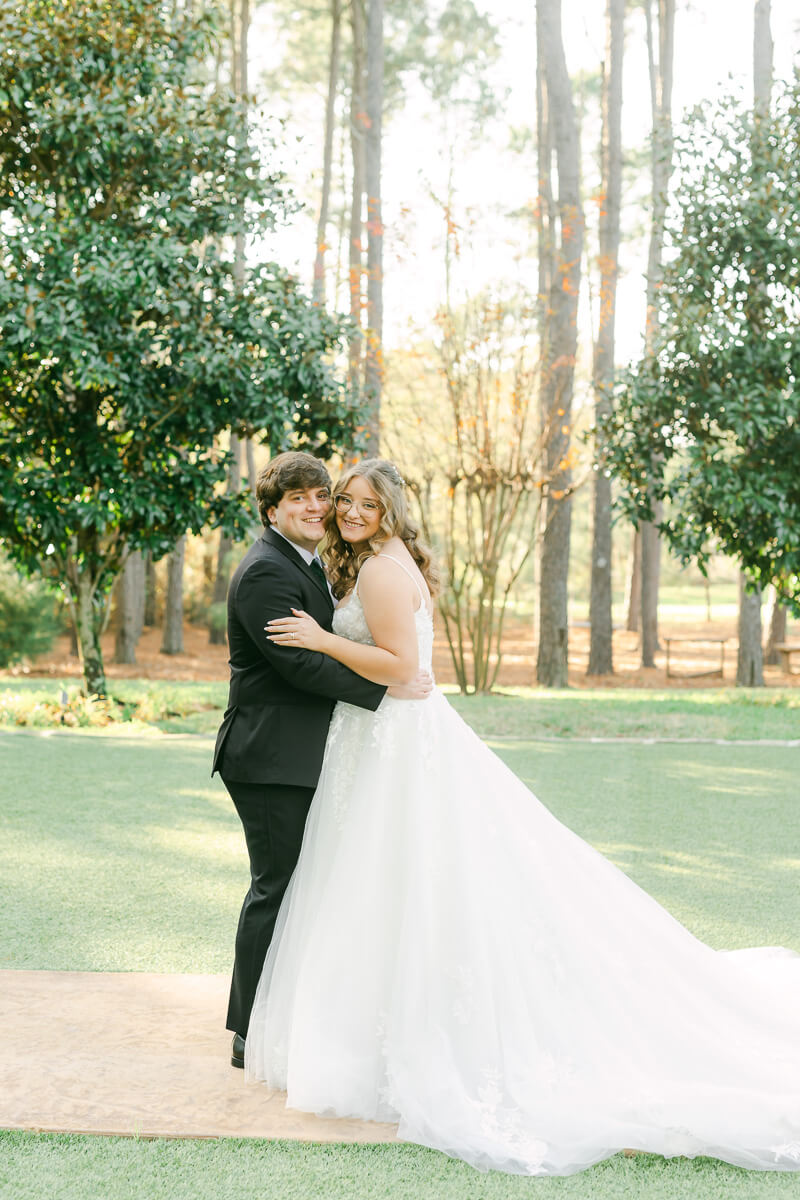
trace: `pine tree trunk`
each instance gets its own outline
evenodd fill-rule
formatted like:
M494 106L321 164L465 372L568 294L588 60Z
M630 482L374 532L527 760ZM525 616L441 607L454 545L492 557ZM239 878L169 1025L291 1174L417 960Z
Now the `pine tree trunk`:
M640 527L634 527L632 531L627 581L626 599L625 603L626 611L626 631L639 633L641 626L641 531Z
M247 478L248 486L255 502L256 496L257 474L255 464L255 459L253 442L253 438L247 438L245 442L245 447Z
M145 600L143 621L145 626L151 628L157 624L157 578L155 564L151 553L147 552L145 556Z
M367 453L376 456L380 453L380 416L383 370L383 345L382 341L383 319L383 236L381 190L381 152L384 62L383 21L383 0L369 0L367 42L367 128L365 157L367 205L367 326L365 368L365 397L367 408Z
M144 626L145 584L144 562L141 552L137 551L128 555L118 578L116 596L116 629L114 662L121 664L136 665L136 647Z
M764 654L764 663L771 665L780 665L780 656L775 647L779 644L785 642L787 637L787 608L779 602L776 590L773 588L768 620L768 633L767 642Z
M312 296L314 301L321 305L325 305L325 256L331 185L335 120L335 106L338 83L341 35L341 0L331 0L331 44L329 62L328 90L326 103L322 190L317 232L317 242L314 268Z
M625 0L606 0L606 58L603 75L602 170L602 203L599 226L600 302L597 340L594 351L593 374L596 423L601 422L611 411L614 372L616 296L619 249L622 157L621 128ZM593 521L590 596L590 647L587 674L613 674L612 571L612 498L610 478L601 467L594 474ZM595 446L596 457L602 464L602 446Z
M746 578L742 572L739 578L739 602L738 635L739 639L736 682L740 686L752 687L764 685L763 670L761 606L761 590L753 592L746 590Z
M767 113L770 107L773 72L773 57L774 45L771 32L771 0L755 0L754 17L753 66L754 106L757 112Z
M231 560L234 542L231 537L221 532L220 537L212 599L211 616L209 624L209 638L210 644L224 645L226 640L225 624L220 618L220 608L225 606L231 570ZM230 444L231 459L227 486L229 492L239 491L241 487L241 468L240 441L236 435L231 435Z
M660 563L661 541L656 523L644 522L641 527L641 666L647 668L655 667L655 654L660 648L658 636L658 599L660 576ZM656 522L661 519L661 502L655 504Z
M548 312L548 299L556 269L555 238L557 215L552 186L552 135L545 75L544 54L542 39L538 31L539 18L537 13L537 61L536 84L537 158L537 195L538 301L537 324L542 361L546 356L549 327Z
M233 87L238 98L246 103L248 87L248 41L250 21L250 13L249 0L231 0L231 40L232 56L231 60ZM243 286L245 273L245 247L243 234L239 232L235 236L234 263L234 278L239 289ZM246 145L247 129L243 127L241 133L242 146Z
M657 27L658 55L656 59L651 0L645 0L652 122L651 169L651 199L652 217L648 255L646 298L645 353L654 353L658 322L658 295L662 274L662 258L669 183L673 163L672 94L674 59L675 0L657 0ZM654 653L659 648L658 633L658 598L660 571L660 536L657 529L658 517L655 523L642 523L641 587L642 667L654 666Z
M760 590L750 592L746 588L746 578L742 572L739 579L739 620L738 624L739 642L737 665L737 684L741 686L764 686L763 674L764 656L762 648L762 618L761 614L762 594ZM770 0L755 0L753 35L753 95L755 113L760 117L768 113L770 108L773 66L773 44L770 25L771 11ZM778 604L774 601L770 624L770 640ZM754 288L759 291L763 285L760 280L754 280ZM753 325L757 330L758 320L754 317Z
M183 583L186 541L186 534L179 539L168 558L166 599L163 634L161 653L171 655L184 653L183 627L184 623L183 598Z
M365 155L366 125L366 16L364 8L365 0L351 0L352 64L350 131L353 170L349 240L349 273L350 315L353 327L349 345L348 380L351 392L360 394L363 341L363 313L362 290L363 264L363 202L366 170Z
M561 19L561 0L536 0L538 54L542 58L547 119L557 162L559 228L556 267L551 282L546 317L547 332L542 351L540 401L548 480L540 568L539 637L536 679L547 687L567 686L568 648L568 576L571 518L569 451L574 370L577 345L577 315L583 242L583 215L580 200L580 152L571 84L564 54Z
M232 42L232 71L234 90L241 99L246 100L248 85L248 41L250 22L250 0L231 0ZM225 625L219 620L220 607L224 608L230 575L233 538L220 531L217 562L209 621L209 640L211 644L225 644ZM239 437L231 431L230 440L230 463L227 487L228 492L239 492L242 486L241 445ZM234 278L238 288L242 288L245 280L245 247L243 237L237 233L234 251Z

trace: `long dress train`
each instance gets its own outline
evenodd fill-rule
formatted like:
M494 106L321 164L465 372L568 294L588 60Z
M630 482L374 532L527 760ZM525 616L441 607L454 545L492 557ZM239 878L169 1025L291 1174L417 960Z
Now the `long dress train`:
M800 1170L800 957L780 948L718 953L700 942L611 863L559 822L462 721L439 692L421 703L385 699L375 714L340 702L333 715L320 782L311 808L299 863L287 893L258 990L247 1040L246 1075L288 1092L287 1105L315 1113L399 1122L399 1137L435 1148L482 1168L537 1175L574 1173L626 1147L671 1155L708 1155L749 1168ZM336 632L362 642L372 642L356 590L335 615ZM422 603L416 614L421 664L431 664L432 620Z

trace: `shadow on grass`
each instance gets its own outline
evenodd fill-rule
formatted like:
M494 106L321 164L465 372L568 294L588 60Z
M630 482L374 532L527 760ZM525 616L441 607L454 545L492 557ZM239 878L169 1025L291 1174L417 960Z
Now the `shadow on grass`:
M4 814L7 836L0 851L0 900L3 904L2 965L26 968L211 972L229 970L238 910L248 883L247 859L238 819L220 781L210 779L211 740L23 733L0 737L6 791ZM757 944L796 944L800 927L799 868L785 836L796 820L800 750L755 747L566 745L552 742L498 746L502 757L563 822L601 850L702 939L722 949Z
M800 752L797 748L738 746L599 746L526 743L518 746L497 745L498 752L560 820L593 844L702 939L719 948L736 948L757 944L786 944L800 949L800 868L786 833L794 828L800 791Z
M206 742L161 742L148 739L20 734L0 742L0 755L9 762L9 794L4 807L8 837L2 851L5 922L2 957L4 966L91 970L222 971L229 969L237 911L249 879L240 824L221 782L210 779L210 745Z

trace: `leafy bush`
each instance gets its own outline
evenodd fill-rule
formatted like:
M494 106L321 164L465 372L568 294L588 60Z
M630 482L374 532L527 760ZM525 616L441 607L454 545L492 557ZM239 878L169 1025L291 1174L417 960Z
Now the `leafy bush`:
M218 723L224 702L225 688L223 684L169 684L125 680L115 681L113 697L85 696L76 681L49 679L45 681L33 680L15 681L13 686L0 691L0 727L43 728L96 728L126 724L138 729L157 729L182 731L200 716L201 732L212 732Z
M4 668L46 652L51 648L54 639L61 630L61 622L53 592L40 582L22 577L6 562L0 558L0 667Z

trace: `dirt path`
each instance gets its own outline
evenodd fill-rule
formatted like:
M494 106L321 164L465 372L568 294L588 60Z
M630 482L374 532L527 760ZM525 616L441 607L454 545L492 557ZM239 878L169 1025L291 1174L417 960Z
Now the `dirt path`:
M712 621L661 621L661 638L676 635L700 638L728 637L724 652L724 679L711 675L701 678L667 678L665 650L656 655L657 667L645 671L639 665L638 635L619 629L614 634L615 675L608 677L586 676L589 652L589 627L576 624L570 631L569 658L569 683L575 688L675 688L735 685L736 647L735 619ZM205 627L186 626L184 655L167 656L160 653L161 633L155 629L146 629L137 648L137 665L113 664L114 638L109 632L102 642L108 677L172 680L224 680L228 679L227 647L210 645ZM535 634L529 623L512 618L507 621L498 686L535 686ZM685 673L713 670L720 662L720 645L707 642L682 642L672 645L672 670ZM34 661L26 676L80 676L79 661L69 653L69 638L59 638L51 653ZM443 631L439 623L434 648L434 667L438 683L454 683L455 676ZM800 674L788 675L776 667L765 667L765 681L768 686L800 686Z
M319 1142L383 1142L396 1140L394 1126L350 1119L326 1119L286 1108L286 1095L258 1084L246 1085L243 1071L230 1066L230 1034L222 1027L230 977L219 975L181 975L0 970L0 1017L6 1049L0 1067L0 1127L8 1129L156 1137L267 1137Z

